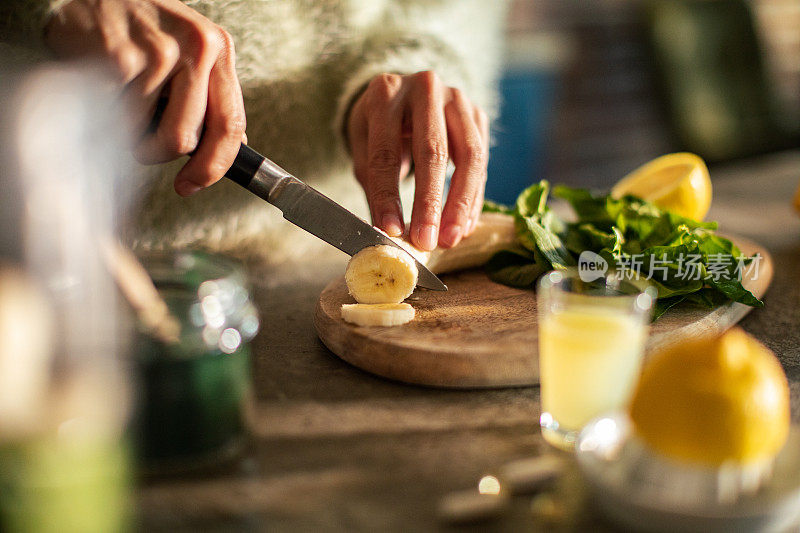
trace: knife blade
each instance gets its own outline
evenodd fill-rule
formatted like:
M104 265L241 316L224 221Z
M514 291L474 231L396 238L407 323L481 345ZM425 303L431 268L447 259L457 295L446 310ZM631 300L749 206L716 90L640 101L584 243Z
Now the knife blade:
M414 259L419 272L417 286L434 290L446 291L448 287L424 265L386 235L312 187L306 184L248 146L242 143L233 165L225 174L228 178L280 209L285 219L337 248L351 256L365 247L384 244L401 249Z

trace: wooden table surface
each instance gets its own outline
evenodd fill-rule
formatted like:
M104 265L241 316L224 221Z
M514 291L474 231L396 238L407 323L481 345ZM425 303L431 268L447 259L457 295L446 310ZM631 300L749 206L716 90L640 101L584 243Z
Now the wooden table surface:
M475 487L479 478L511 460L552 452L542 439L538 430L539 388L470 391L442 390L405 385L378 378L351 367L326 350L316 337L312 323L314 307L322 287L343 272L347 257L332 249L306 265L285 267L250 266L255 297L262 317L262 329L254 343L253 373L256 398L251 443L241 459L210 474L146 482L137 492L137 518L142 531L424 531L446 529L436 518L436 502L448 492ZM793 423L800 423L800 219L791 209L791 198L800 178L800 152L786 152L711 168L715 199L708 219L718 220L724 230L746 236L765 246L773 255L777 269L764 309L753 311L741 325L777 353L790 380ZM480 526L480 531L550 530L549 524L530 512L530 499L518 498L503 518ZM580 499L580 486L568 474L563 482L570 486L570 530L612 530Z

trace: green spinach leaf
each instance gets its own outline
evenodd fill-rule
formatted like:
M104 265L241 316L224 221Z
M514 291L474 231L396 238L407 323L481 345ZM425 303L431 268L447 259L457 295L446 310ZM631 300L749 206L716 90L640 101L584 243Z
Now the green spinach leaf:
M519 287L533 287L537 276L546 268L563 268L574 265L582 252L591 251L603 257L612 268L630 270L628 274L646 277L658 290L658 299L654 313L656 318L671 308L682 303L712 307L731 300L753 306L764 306L741 283L742 269L749 261L731 241L714 233L718 225L714 222L696 221L659 208L653 204L634 196L616 198L606 195L595 195L585 189L557 186L552 189L553 196L568 201L578 220L567 225L547 205L551 186L544 180L525 189L519 196L513 208L487 202L483 210L514 214L518 241L529 253L501 252L486 267L496 281Z
M492 281L513 287L534 289L537 279L550 268L541 258L537 261L536 254L527 254L515 251L501 251L494 255L485 266L485 270Z

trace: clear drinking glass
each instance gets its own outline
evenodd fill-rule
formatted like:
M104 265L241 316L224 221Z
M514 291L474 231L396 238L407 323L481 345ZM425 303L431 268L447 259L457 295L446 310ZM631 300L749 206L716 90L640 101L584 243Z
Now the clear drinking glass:
M599 414L620 409L626 405L639 374L652 308L656 293L655 289L640 280L626 280L612 274L584 281L576 268L548 272L540 279L537 294L541 407L540 423L545 440L562 449L571 450L582 427Z

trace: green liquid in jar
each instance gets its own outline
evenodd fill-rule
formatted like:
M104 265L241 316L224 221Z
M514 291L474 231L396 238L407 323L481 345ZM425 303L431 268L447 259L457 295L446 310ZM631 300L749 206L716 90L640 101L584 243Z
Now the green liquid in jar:
M204 456L236 443L244 435L243 408L247 392L247 378L249 374L249 354L246 348L230 354L209 353L186 360L162 360L145 363L141 368L141 397L138 415L139 453L144 460L160 460L183 457Z
M189 309L196 301L196 295L170 289L162 292L173 314L182 319L182 332L180 345L167 345L147 337L142 339L137 366L139 391L134 426L138 454L146 466L157 467L186 466L190 468L226 455L242 443L245 435L244 411L250 390L250 356L248 343L242 342L233 353L226 353L215 347L209 347L202 339L196 327L189 323Z

